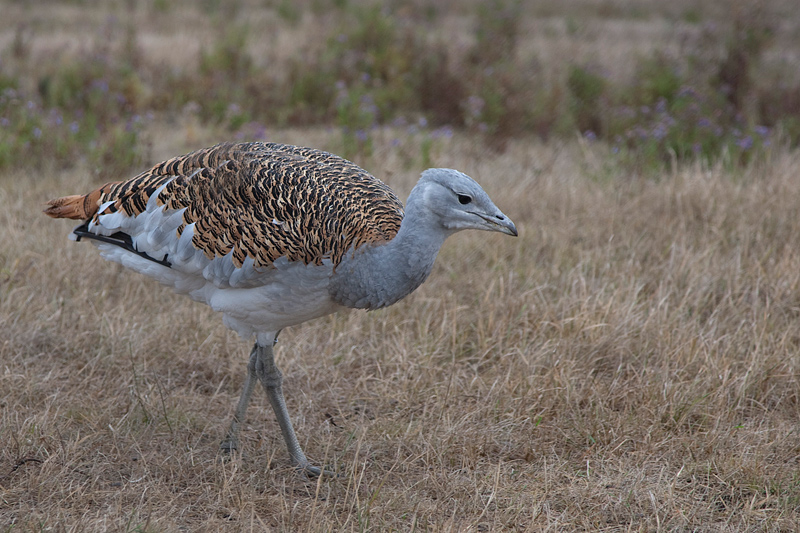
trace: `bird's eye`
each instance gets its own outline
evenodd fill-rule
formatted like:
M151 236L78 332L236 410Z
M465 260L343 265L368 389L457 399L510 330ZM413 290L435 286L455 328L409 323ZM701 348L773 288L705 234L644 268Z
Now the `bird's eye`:
M458 200L460 204L465 205L471 203L472 199L469 195L458 194Z

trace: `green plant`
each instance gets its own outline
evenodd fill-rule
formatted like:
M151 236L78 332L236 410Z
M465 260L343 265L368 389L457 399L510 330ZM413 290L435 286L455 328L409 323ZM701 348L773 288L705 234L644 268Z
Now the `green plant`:
M359 86L349 91L344 82L340 81L337 85L339 91L337 97L337 124L342 132L343 149L345 157L353 157L357 154L363 156L368 156L372 154L373 146L371 132L377 125L378 119L378 109L370 93L362 90Z
M573 65L569 68L566 84L570 96L569 103L570 114L578 130L582 132L591 131L599 135L603 130L603 121L601 100L607 89L607 83L604 77L592 68Z
M756 66L761 60L761 56L770 41L774 31L762 6L756 3L748 7L737 6L734 10L733 25L732 31L726 41L724 55L712 80L720 92L726 95L727 99L737 112L744 112L746 100L752 89L753 81L753 72Z
M633 105L652 105L663 99L669 103L673 102L679 91L687 82L679 71L679 66L674 61L657 51L652 57L645 57L639 61L633 83L626 89L628 101Z
M481 66L487 66L502 61L512 59L514 54L519 36L523 3L522 0L490 0L476 3L476 22L475 31L476 43L471 53L472 61Z

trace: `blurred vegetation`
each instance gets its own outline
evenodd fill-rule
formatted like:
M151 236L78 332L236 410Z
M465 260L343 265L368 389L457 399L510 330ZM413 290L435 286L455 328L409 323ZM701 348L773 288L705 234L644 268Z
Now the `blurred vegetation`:
M113 53L107 46L99 44L85 56L69 62L32 66L26 62L28 55L25 36L19 30L10 51L3 55L0 72L0 167L37 166L44 162L54 162L62 166L84 156L95 166L111 174L120 173L141 162L148 147L141 134L144 124L151 116L148 89L140 76L136 57L135 34L131 28L121 38L121 48ZM113 28L107 28L104 34L107 38Z
M31 165L48 159L65 166L83 156L107 173L122 172L147 158L146 124L156 116L175 116L190 108L204 122L252 138L269 127L333 125L341 131L344 156L370 155L375 130L386 126L405 130L420 148L420 159L428 159L432 140L462 129L483 136L489 146L501 151L509 139L521 136L569 137L579 133L590 141L605 141L622 162L636 169L657 169L672 162L723 159L734 167L749 163L778 138L794 147L800 142L800 81L785 79L781 65L767 60L777 24L758 3L730 12L728 24L708 24L683 44L679 55L657 52L639 57L634 77L613 77L593 64L566 63L558 70L518 51L524 19L533 15L521 0L486 0L468 9L471 34L465 46L451 46L437 27L442 11L433 4L415 3L410 5L314 0L307 15L303 5L290 2L272 2L276 17L287 26L301 25L304 15L326 20L320 31L279 64L259 64L249 45L255 30L246 22L224 23L191 64L169 70L142 60L135 25L111 18L91 48L77 55L56 57L51 61L29 62L31 33L23 26L0 58L0 167ZM172 9L168 3L154 2L150 7L154 18ZM701 11L686 13L684 23L703 24ZM572 18L566 18L567 33L580 31ZM223 12L220 2L208 2L208 12Z

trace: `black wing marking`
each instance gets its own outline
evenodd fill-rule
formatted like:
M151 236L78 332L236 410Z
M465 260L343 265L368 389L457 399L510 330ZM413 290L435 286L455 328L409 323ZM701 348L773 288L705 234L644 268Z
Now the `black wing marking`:
M128 251L153 262L171 268L172 263L167 260L168 255L165 255L163 259L159 260L147 254L136 249L131 238L128 234L121 232L117 232L109 236L99 235L88 230L89 221L87 221L73 229L73 232L76 236L76 241L80 241L83 237L118 246Z

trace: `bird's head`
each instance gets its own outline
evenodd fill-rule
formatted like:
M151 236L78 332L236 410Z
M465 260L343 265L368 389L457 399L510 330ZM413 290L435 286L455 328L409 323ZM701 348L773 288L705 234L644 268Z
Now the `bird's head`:
M499 232L514 236L519 235L512 220L499 210L477 182L460 171L444 168L433 168L424 171L417 185L409 198L409 205L415 195L420 195L419 202L438 219L444 229L452 232L468 229L474 229Z

